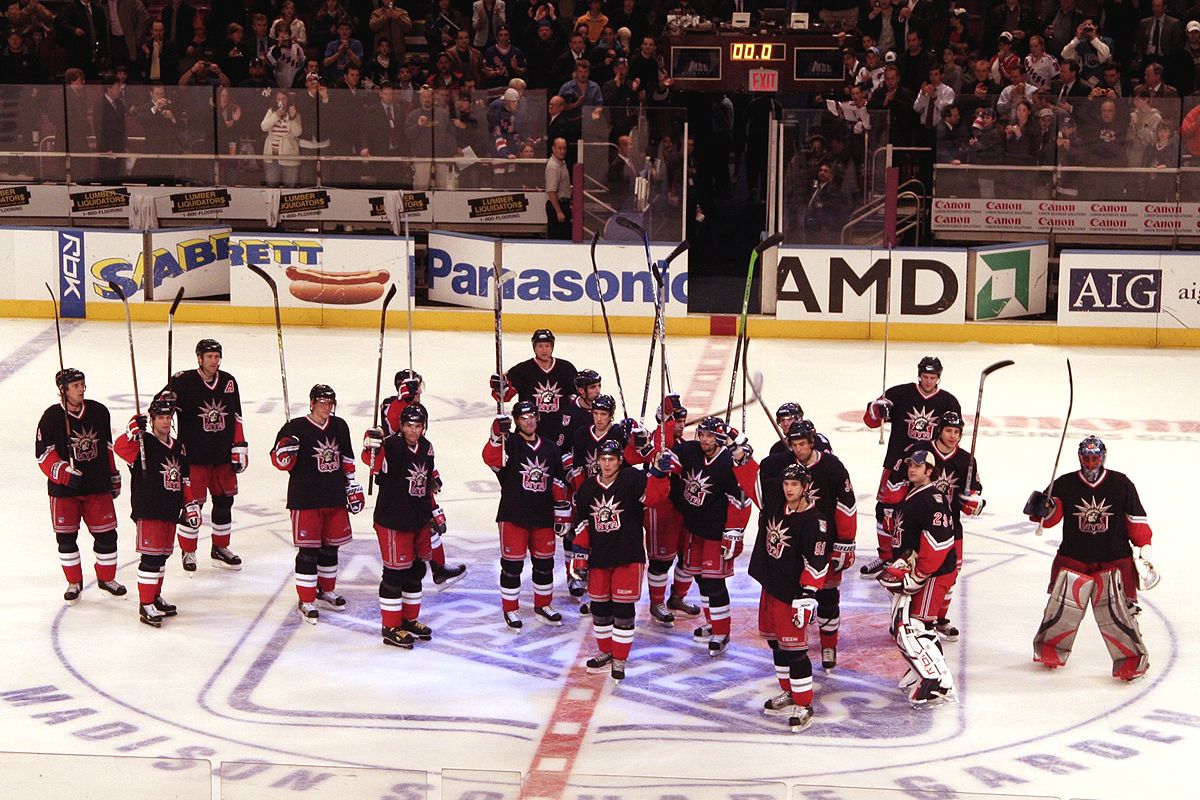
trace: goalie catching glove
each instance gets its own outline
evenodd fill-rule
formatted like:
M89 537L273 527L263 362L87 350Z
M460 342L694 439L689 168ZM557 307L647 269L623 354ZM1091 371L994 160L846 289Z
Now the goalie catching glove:
M1150 544L1140 547L1138 555L1134 562L1137 574L1139 587L1143 592L1154 588L1160 582L1160 576L1156 569L1151 561L1152 553Z
M927 581L928 576L919 576L907 560L898 559L887 565L878 576L877 581L886 589L894 594L913 595L920 591Z

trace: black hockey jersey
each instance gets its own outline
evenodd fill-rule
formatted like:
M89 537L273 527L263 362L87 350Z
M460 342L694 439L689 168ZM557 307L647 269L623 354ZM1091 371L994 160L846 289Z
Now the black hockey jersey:
M531 358L512 367L506 373L506 379L519 400L533 400L539 411L538 434L557 447L563 428L563 413L575 392L574 383L577 368L569 362L555 357L548 370L543 370L536 360Z
M1103 469L1095 483L1089 483L1079 471L1061 476L1054 481L1051 494L1056 501L1056 510L1044 523L1046 528L1063 521L1063 535L1058 554L1089 563L1112 561L1132 557L1131 543L1138 546L1150 545L1152 532L1136 488L1124 473Z
M113 443L109 411L102 403L85 399L80 414L69 414L70 438L68 442L66 412L62 404L53 405L46 409L39 421L35 439L35 456L43 472L49 479L55 464L74 458L76 469L82 473L80 486L74 490L48 479L48 494L52 497L73 497L111 492L111 476L116 472L112 452Z
M830 547L828 527L816 507L810 505L805 511L789 512L782 498L775 506L763 505L759 515L759 529L752 553L748 571L750 576L759 583L768 594L780 601L789 604L799 596L803 587L815 591L823 587L828 568Z
M967 451L957 447L949 454L943 453L937 445L908 445L891 469L881 498L884 503L899 503L909 488L905 459L915 450L922 449L933 453L937 463L930 478L947 500L951 509L956 539L962 539L963 529L961 520L962 494L982 493L977 464L971 476L972 489L968 491L964 486L972 458Z
M954 545L954 526L948 503L933 482L909 490L905 498L894 511L895 530L893 536L893 549L898 555L907 551L917 554L916 571L923 575L932 576L943 575L953 572L957 565L957 555Z
M375 466L377 483L380 491L375 507L373 519L376 524L393 530L415 532L422 530L431 520L432 514L435 467L434 450L430 442L422 436L414 447L410 447L400 435L386 437Z
M218 370L212 383L206 382L198 369L177 372L170 380L170 389L176 394L178 410L177 420L179 437L187 449L192 464L215 465L230 463L231 449L234 443L245 441L242 425L242 410L237 380L229 373Z
M281 428L274 439L276 443L290 435L300 441L299 450L289 474L287 508L293 510L343 507L346 503L346 484L355 471L353 447L347 424L341 417L330 416L324 427L319 426L307 416L292 419ZM276 452L272 449L272 461L278 467L287 467L276 457Z
M575 523L587 522L586 532L577 533L574 545L576 549L590 551L589 566L603 568L646 562L643 532L644 509L647 504L653 505L665 497L668 490L667 478L648 478L647 472L631 467L621 467L611 485L604 485L598 476L588 477L575 494Z
M528 528L548 528L554 524L554 503L566 499L565 475L561 453L558 447L538 434L532 443L514 433L505 437L502 446L499 439L490 438L483 451L483 459L498 477L501 487L501 496L496 517L496 522L509 522Z
M158 520L173 523L178 522L184 503L190 499L189 462L186 447L180 439L171 438L165 443L147 431L142 436L142 447L126 434L121 436L114 446L115 453L130 464L132 520ZM143 472L141 461L141 449L144 448L146 468Z
M792 455L792 450L788 443L782 440L776 440L771 446L768 452L769 456L784 454ZM832 453L833 449L827 437L823 434L817 432L813 449L822 452L827 452Z
M907 383L888 388L883 395L892 403L890 411L891 429L883 462L884 468L890 468L910 444L930 446L938 418L947 411L961 412L959 401L950 393L939 388L928 396L922 395L916 383ZM882 421L873 416L869 406L863 421L872 428L878 428Z
M565 451L571 450L573 438L577 430L593 425L594 420L591 409L585 408L579 402L579 395L577 394L565 402L561 420L561 433L558 441L559 447Z
M750 501L742 491L733 472L732 456L726 448L720 447L711 459L706 457L698 441L692 440L678 443L672 448L678 457L681 465L678 509L683 517L686 530L693 535L704 539L720 540L725 529L744 529L749 518Z

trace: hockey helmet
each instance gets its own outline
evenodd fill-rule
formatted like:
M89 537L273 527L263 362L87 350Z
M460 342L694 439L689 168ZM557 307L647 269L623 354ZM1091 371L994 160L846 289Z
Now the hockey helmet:
M925 356L918 363L918 374L930 373L935 374L940 376L943 370L942 364L939 358L934 356Z
M1098 437L1094 435L1090 435L1080 442L1078 449L1078 454L1080 458L1087 456L1100 456L1102 465L1106 455L1106 447L1103 441Z
M544 342L548 342L552 344L555 342L555 337L552 331L548 329L536 329L531 336L531 342L536 345L537 343Z
M810 420L797 420L790 425L786 435L789 442L801 440L805 440L814 446L816 442L816 431L815 426Z
M213 352L223 356L223 352L222 345L214 339L208 338L199 340L194 351L198 357L202 356L207 353Z
M955 428L962 432L964 428L964 423L960 413L953 411L946 411L940 415L936 425L936 435L940 435L942 430L948 428Z
M597 371L585 368L577 372L574 379L574 384L577 390L582 390L590 386L601 383L601 377Z
M325 384L316 384L310 390L309 394L310 402L315 402L318 400L328 400L336 404L337 400L335 391L329 386Z
M784 468L782 474L781 479L785 481L790 480L798 481L805 485L812 484L812 475L808 468L804 465L797 462L793 462Z
M720 418L713 416L708 416L701 420L697 427L697 433L709 433L719 437L725 436L727 429L726 425Z
M512 415L514 419L518 419L524 416L530 415L537 416L539 412L535 403L529 400L521 400L512 405Z
M402 369L395 373L394 385L398 390L403 381L414 380L423 383L423 379L421 375L412 369Z
M614 398L609 395L602 394L592 401L592 411L607 411L610 415L615 414L616 405Z
M920 449L912 452L905 458L905 462L927 466L931 469L935 468L937 463L935 456L928 450Z
M56 384L60 390L64 390L73 382L85 380L85 375L81 370L74 368L64 368L56 373L55 380Z
M169 399L160 396L152 401L147 408L147 415L152 418L158 416L173 416L176 410L175 404Z
M624 447L619 442L613 439L606 439L599 444L596 451L597 458L608 456L612 456L621 459Z
M802 407L796 402L789 401L782 404L775 413L776 421L778 421L785 417L792 417L796 419L803 419L804 414Z
M400 418L401 423L417 423L422 425L426 425L428 421L428 412L422 404L418 403L412 403L407 406L401 411Z

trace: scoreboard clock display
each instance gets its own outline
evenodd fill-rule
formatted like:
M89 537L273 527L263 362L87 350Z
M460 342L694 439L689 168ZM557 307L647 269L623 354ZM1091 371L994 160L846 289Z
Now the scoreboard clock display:
M730 43L728 49L730 61L739 62L784 62L787 57L787 47L785 43L781 42L751 41L736 41Z
M674 87L686 91L745 92L825 92L843 88L847 80L841 58L841 48L857 45L855 38L821 31L778 31L756 35L743 32L703 32L685 31L665 37Z

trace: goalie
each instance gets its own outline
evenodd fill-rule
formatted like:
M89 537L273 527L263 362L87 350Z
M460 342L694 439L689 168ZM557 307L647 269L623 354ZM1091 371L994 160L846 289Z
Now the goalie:
M1024 511L1044 529L1063 522L1062 542L1053 561L1048 602L1034 642L1034 661L1052 669L1066 665L1076 633L1089 602L1112 660L1112 676L1129 682L1144 676L1150 663L1137 621L1137 588L1148 590L1158 583L1158 576L1150 562L1151 529L1134 483L1122 473L1105 469L1106 447L1097 436L1088 436L1078 445L1079 471L1057 477L1048 494L1036 490L1030 497ZM1139 549L1135 560L1133 546Z

